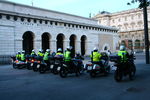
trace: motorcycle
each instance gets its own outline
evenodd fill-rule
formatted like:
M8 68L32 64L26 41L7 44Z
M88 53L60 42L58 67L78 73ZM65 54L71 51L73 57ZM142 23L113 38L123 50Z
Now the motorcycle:
M52 73L57 74L60 72L57 70L59 66L60 67L62 65L63 59L63 55L55 55L54 58L55 59L54 62L53 66L52 64L50 68Z
M41 73L45 73L45 72L50 70L50 65L51 67L54 63L54 57L53 56L49 56L49 60L46 62L43 61L45 60L42 60L40 66L39 65L37 66L39 69L40 74Z
M78 76L82 73L80 73L82 68L80 68L84 66L82 64L81 66L82 59L74 59L76 58L72 59L70 65L64 62L61 67L58 67L57 70L59 71L60 77L64 78L67 77L68 74L72 74L75 73L77 77Z
M41 63L43 59L43 57L37 56L34 58L36 59L33 64L33 68L32 66L33 71L35 71L35 72L39 70L39 68L41 65Z
M109 63L108 63L109 61L103 58L102 58L103 60L102 60L102 66L101 66L101 64L99 64L99 62L93 62L90 64L85 65L86 67L83 68L86 69L88 73L90 74L91 77L96 77L98 74L102 74L106 76L109 74L110 71L110 66ZM103 66L103 67L102 67Z
M18 68L19 69L25 68L26 66L26 62L16 59L16 57L11 57L12 59L13 68L16 69Z
M136 67L134 63L135 58L133 54L129 55L127 62L122 62L120 61L121 57L119 56L114 57L110 57L111 59L110 60L116 63L113 65L117 67L114 74L114 79L118 82L122 81L122 78L125 76L129 76L129 79L132 80L134 79L136 71Z

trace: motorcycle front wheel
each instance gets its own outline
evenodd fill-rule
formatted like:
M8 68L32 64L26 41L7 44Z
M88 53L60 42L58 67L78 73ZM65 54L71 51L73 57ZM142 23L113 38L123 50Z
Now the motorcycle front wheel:
M130 69L129 75L129 79L132 80L134 79L136 71L136 68L134 64Z
M63 67L65 68L61 68L61 69L59 73L60 73L60 77L64 78L67 77L68 72L67 69L68 68Z

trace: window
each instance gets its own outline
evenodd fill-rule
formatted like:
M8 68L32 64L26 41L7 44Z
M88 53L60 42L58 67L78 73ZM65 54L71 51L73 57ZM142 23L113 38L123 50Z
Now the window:
M34 19L34 23L38 22L36 21L38 20Z
M14 16L14 20L17 21L18 17L16 16Z
M21 17L21 21L23 22L24 21L24 17Z
M31 19L29 18L26 20L29 22L31 22Z
M8 19L10 19L10 15L6 15L6 19L10 20Z

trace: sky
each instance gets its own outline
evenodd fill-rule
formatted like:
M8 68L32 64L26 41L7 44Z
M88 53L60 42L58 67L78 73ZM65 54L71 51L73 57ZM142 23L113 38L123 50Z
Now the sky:
M91 16L93 16L97 14L101 11L105 11L113 13L134 8L136 8L138 7L138 3L133 4L131 5L127 5L127 2L130 2L131 0L7 0L5 1L9 1L23 4L32 6L32 1L33 1L33 5L34 7L38 7L47 9L57 11L71 14L85 17L89 17L89 16L91 12Z

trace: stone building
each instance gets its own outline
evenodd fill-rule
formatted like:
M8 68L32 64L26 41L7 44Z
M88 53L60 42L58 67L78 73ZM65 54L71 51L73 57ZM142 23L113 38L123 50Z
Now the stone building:
M99 20L99 22L101 25L105 25L119 28L119 33L118 31L120 39L119 43L122 44L127 45L125 46L129 48L130 49L134 49L136 51L143 51L144 49L144 28L143 13L142 9L136 8L137 9L133 9L119 12L115 13L111 13L103 11L92 18ZM150 8L149 6L147 10L148 14L148 24L150 24ZM150 33L150 27L150 26L148 26L149 30ZM149 40L150 38L150 34L149 35Z
M15 3L6 1L0 1L0 62L4 62L2 60L2 58L6 57L7 58L14 54L18 51L25 50L27 54L28 53L32 53L31 52L33 48L37 53L38 49L43 49L44 51L49 48L53 51L57 51L57 48L63 48L63 52L69 45L73 47L72 51L75 53L76 51L80 51L82 55L89 55L93 49L95 47L96 47L100 50L106 50L108 49L115 52L118 41L117 34L118 29L113 27L99 25L97 20L92 19L74 15L49 10L30 6Z

